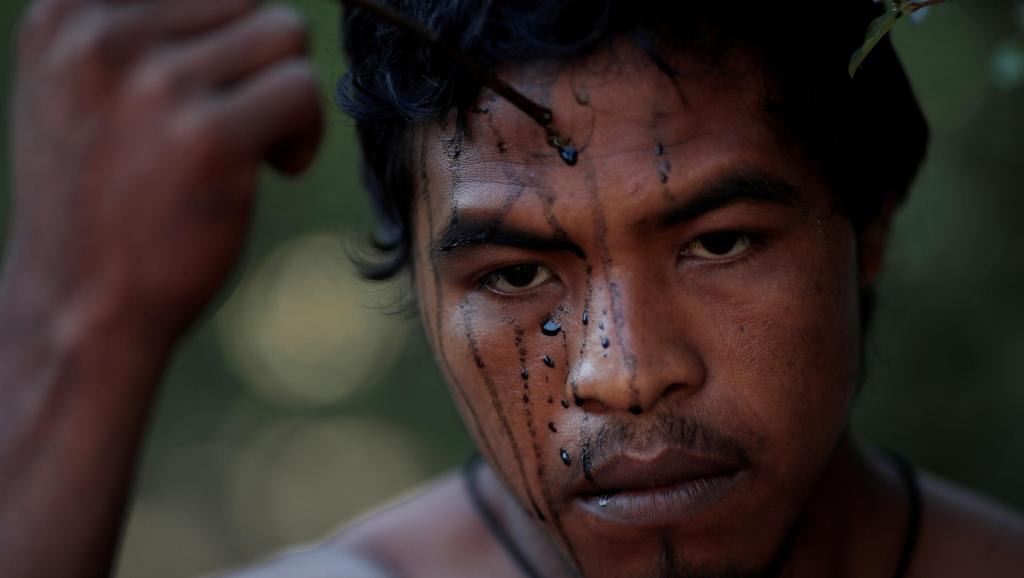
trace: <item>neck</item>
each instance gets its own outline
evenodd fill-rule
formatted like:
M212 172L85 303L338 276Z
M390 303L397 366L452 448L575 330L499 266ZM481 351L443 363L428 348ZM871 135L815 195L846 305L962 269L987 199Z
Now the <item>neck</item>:
M842 436L815 490L809 498L778 576L782 578L798 578L828 576L837 578L890 577L897 565L906 530L908 507L906 491L898 474L886 455L863 447L848 433ZM576 575L566 567L564 557L558 555L557 547L529 518L488 466L481 471L481 486L485 499L493 505L502 523L539 570L560 569L543 575Z
M841 439L815 491L809 499L795 537L791 554L781 573L783 578L799 578L825 575L839 578L890 577L897 565L906 530L908 507L906 491L900 478L889 458L879 452L864 448L848 432Z

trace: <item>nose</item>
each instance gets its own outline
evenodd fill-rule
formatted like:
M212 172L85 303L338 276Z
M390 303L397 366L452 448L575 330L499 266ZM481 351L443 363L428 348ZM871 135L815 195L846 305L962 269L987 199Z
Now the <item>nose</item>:
M648 410L672 391L673 396L692 394L702 386L706 372L703 360L695 343L694 332L686 324L686 317L678 300L659 295L640 284L609 283L610 287L591 303L578 356L570 370L569 383L575 402L591 411L628 411L636 415ZM599 301L604 305L599 310L592 307Z

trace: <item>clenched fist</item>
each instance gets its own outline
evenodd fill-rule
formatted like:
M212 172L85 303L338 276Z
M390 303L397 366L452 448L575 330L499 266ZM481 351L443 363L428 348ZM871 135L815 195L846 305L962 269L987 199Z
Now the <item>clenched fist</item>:
M172 341L201 310L228 273L239 252L249 223L258 170L265 159L286 172L301 172L314 156L321 132L321 108L316 77L306 57L306 34L302 21L292 10L248 0L36 0L27 10L20 25L12 110L13 219L0 291L0 299L13 299L19 306L61 316L63 325L117 325L143 338Z

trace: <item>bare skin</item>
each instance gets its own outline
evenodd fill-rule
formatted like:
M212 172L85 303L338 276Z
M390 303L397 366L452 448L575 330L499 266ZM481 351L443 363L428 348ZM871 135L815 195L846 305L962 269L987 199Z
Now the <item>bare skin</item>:
M561 131L581 145L580 163L568 168L545 143L543 132L505 102L481 98L488 111L469 115L470 141L457 146L451 124L423 128L418 143L420 192L414 210L415 278L425 326L464 418L488 462L478 472L484 498L542 576L672 576L684 569L706 576L759 571L778 559L786 576L891 576L906 525L907 497L890 463L858 446L847 427L858 367L858 289L872 281L882 257L887 216L858 236L795 141L763 108L761 79L741 54L731 62L739 75L714 74L680 55L676 64L689 72L685 104L665 78L628 46L576 66L505 71L506 79L552 107ZM0 576L99 576L108 574L138 445L160 372L176 341L223 280L244 240L259 165L268 157L289 171L306 165L320 135L315 80L303 60L303 30L291 13L241 2L42 0L34 5L22 28L14 108L15 219L0 290ZM239 573L243 576L520 576L519 571L479 519L459 478L447 478L424 493L356 525L330 543ZM925 522L909 576L1016 576L1024 565L1021 519L934 479L925 478ZM715 481L670 480L687 496L654 492L668 507L648 508L615 460L641 467L668 455L673 466L711 462Z
M319 93L314 72L305 60L305 27L293 11L245 0L168 0L112 3L89 0L41 0L31 5L21 22L12 116L15 217L7 246L0 292L0 576L103 576L109 572L140 437L161 371L176 339L222 283L245 241L259 166L269 157L283 170L300 171L311 159L321 132Z
M676 68L687 71L686 104L679 101L669 81L625 44L576 66L506 71L508 81L546 102L582 150L578 166L567 167L546 144L543 133L510 106L484 95L467 125L472 139L457 150L451 126L426 128L421 138L420 196L416 205L415 273L424 322L458 403L489 464L479 474L485 498L540 576L754 576L777 562L782 576L890 577L895 571L908 527L909 495L891 460L859 446L848 430L849 409L856 391L859 338L858 289L873 280L884 251L886 214L859 235L834 207L828 187L805 159L798 142L762 107L761 79L741 54L732 62L734 74L715 74L693 59L679 58ZM369 517L318 551L351 551L391 576L523 576L468 502L464 481L453 477L411 500ZM593 485L602 487L601 459L615 451L639 455L641 461L678 441L663 435L666 414L672 421L704 424L696 452L728 454L738 444L748 458L729 493L667 521L643 512L609 519L582 506L578 489L587 454L594 461ZM925 476L923 528L908 576L1017 575L1023 566L1024 526L1018 518L983 502L966 503L946 484ZM693 207L713 190L756 190L757 183L735 179L737 174L790 183L799 197L779 200L766 193ZM700 240L722 230L758 233L761 241L726 243L715 252ZM541 328L551 318L561 326L556 334ZM664 212L687 215L685 220L663 219Z

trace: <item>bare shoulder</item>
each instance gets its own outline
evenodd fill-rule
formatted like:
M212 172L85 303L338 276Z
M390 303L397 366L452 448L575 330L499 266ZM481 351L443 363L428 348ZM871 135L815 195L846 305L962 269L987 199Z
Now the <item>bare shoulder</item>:
M280 554L267 561L248 568L221 575L220 578L395 578L387 570L377 562L354 553L345 552L326 545L320 545L312 548L295 550Z
M481 576L501 576L504 561L500 545L496 544L470 499L462 476L454 472L446 475L424 489L379 510L352 524L330 542L335 549L376 561L388 569L394 578Z
M1019 513L957 485L928 474L922 474L921 483L924 506L921 532L911 574L915 577L978 576L1015 578L1024 575L1024 519Z
M499 546L492 539L467 494L463 480L457 473L450 473L367 515L346 527L339 534L312 548L284 553L264 563L222 578L416 578L422 577L503 576L508 568L508 562Z

